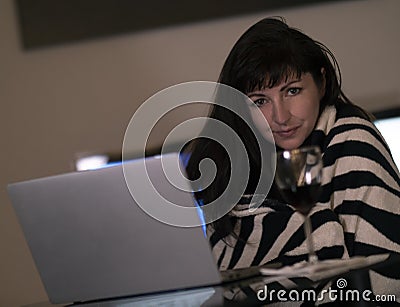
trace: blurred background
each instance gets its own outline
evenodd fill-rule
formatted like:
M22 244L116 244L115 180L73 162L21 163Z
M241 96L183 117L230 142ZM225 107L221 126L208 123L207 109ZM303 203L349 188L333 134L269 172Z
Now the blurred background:
M204 8L194 7L192 11L203 10L201 15L191 14L187 7L181 11L177 8L155 7L144 15L139 24L129 20L129 14L121 15L122 25L116 26L121 10L114 12L114 19L107 20L108 27L91 27L101 21L94 19L85 24L58 11L55 20L65 16L63 32L59 36L56 27L39 22L36 29L30 24L31 12L41 15L40 6L47 1L24 1L0 0L0 132L1 136L0 167L0 306L38 306L38 302L46 301L47 297L9 200L6 189L8 183L73 171L77 158L94 154L104 154L114 157L120 156L125 130L136 109L147 99L162 89L182 82L202 80L216 81L227 54L238 37L252 24L266 16L283 16L290 25L301 29L312 37L325 43L334 53L341 67L344 91L353 101L370 111L379 111L400 106L400 61L399 20L400 0L308 1L301 5L301 1L281 1L281 6L275 5L277 1L265 1L266 7L244 7L245 1L239 6L225 12L223 6L208 13ZM170 115L161 125L172 127L186 114ZM155 133L149 145L149 150L156 150L162 141L162 134ZM85 14L96 14L95 8ZM139 18L132 13L132 19ZM70 1L77 5L80 1ZM50 14L43 9L42 14Z

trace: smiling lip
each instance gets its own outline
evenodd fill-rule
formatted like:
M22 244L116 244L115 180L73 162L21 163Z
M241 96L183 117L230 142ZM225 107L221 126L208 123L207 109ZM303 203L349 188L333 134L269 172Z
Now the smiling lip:
M288 138L294 135L297 131L299 127L295 127L293 128L284 130L274 131L274 135L275 134L282 138Z

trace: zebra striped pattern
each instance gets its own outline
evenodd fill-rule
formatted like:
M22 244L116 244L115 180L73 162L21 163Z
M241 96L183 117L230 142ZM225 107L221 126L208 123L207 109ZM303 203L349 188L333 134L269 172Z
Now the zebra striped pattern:
M348 104L341 104L335 107L331 106L326 108L321 115L315 129L304 145L320 145L324 163L322 189L319 201L310 213L313 230L313 238L317 254L320 259L343 258L359 255L365 256L389 252L400 253L400 232L398 228L400 224L400 178L398 169L394 163L388 147L378 130L356 107ZM233 235L223 238L218 237L210 226L208 230L209 240L220 270L239 268L276 262L290 264L307 259L307 246L302 225L303 217L287 205L276 206L276 201L266 199L261 207L251 213L248 209L250 197L244 196L242 201L229 214L239 218L235 226L235 232L239 238ZM400 268L393 269L389 271L372 272L370 276L375 294L400 294Z

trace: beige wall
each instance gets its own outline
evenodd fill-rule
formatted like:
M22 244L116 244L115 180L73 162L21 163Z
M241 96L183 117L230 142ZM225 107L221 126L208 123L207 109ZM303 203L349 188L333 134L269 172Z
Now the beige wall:
M291 25L298 27L330 47L341 64L345 90L352 99L369 109L374 110L393 105L400 105L399 81L400 61L399 20L400 0L384 0L346 1L336 4L322 5L282 11L266 12L254 15L155 31L125 35L26 52L21 50L16 19L12 0L0 0L0 131L1 135L0 184L0 306L14 306L32 304L47 299L6 193L6 185L11 182L70 171L73 159L78 153L120 151L124 130L136 108L151 95L166 87L183 81L200 80L215 80L229 49L237 38L250 24L266 15L284 15Z

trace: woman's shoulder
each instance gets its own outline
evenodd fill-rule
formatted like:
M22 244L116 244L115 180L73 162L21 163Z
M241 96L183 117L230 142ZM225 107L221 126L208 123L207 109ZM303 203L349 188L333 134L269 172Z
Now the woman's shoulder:
M371 138L379 139L380 143L383 140L376 128L364 111L358 107L354 105L342 102L325 107L320 116L314 130L310 136L310 143L320 145L323 151L332 144L332 140L334 143L341 142L347 139L356 139L367 142Z
M335 118L334 122L326 133L327 138L326 140L329 144L336 139L336 141L341 141L350 140L370 143L371 141L385 144L385 142L374 124L369 117L367 113L358 106L346 103L339 103L335 108Z
M352 171L355 174L360 171L361 165L365 172L376 173L384 171L385 177L390 176L398 180L398 174L389 147L381 134L372 121L358 107L348 104L340 105L336 108L336 117L335 122L332 127L328 132L324 140L324 166L327 167L340 164L342 168L343 173Z
M336 113L336 118L337 120L343 118L359 118L370 122L370 118L367 112L360 107L356 105L349 103L339 102L335 105Z

